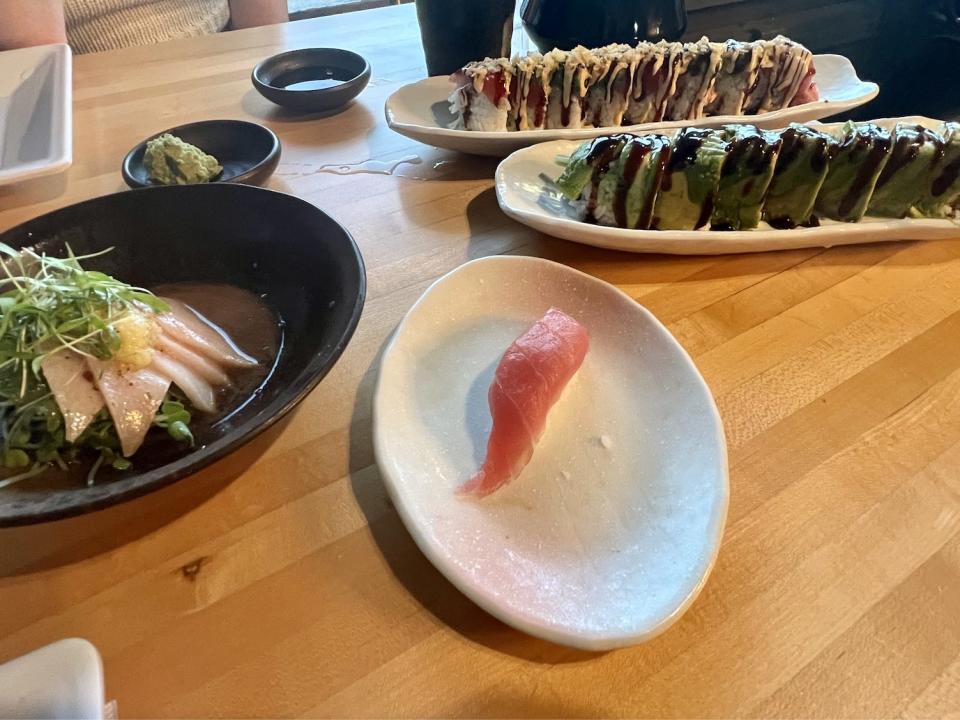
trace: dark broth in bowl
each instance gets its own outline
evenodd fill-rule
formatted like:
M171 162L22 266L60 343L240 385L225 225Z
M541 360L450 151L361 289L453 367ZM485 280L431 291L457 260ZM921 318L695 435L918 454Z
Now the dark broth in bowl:
M275 87L293 91L307 91L328 89L336 87L354 78L356 74L340 68L319 66L301 68L284 73L272 80L269 84Z

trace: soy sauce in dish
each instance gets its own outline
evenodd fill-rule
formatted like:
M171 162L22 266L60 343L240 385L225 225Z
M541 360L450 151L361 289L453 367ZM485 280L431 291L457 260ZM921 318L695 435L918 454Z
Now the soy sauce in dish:
M271 86L293 91L308 91L329 89L337 87L355 77L355 73L340 68L330 67L305 67L281 74L270 82Z

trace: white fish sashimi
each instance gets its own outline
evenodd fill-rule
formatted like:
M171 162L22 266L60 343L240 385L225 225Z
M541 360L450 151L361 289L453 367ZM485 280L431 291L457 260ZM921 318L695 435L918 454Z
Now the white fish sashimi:
M216 412L216 401L214 387L198 374L183 364L163 353L157 351L152 359L151 369L169 380L180 389L195 408L204 412L211 413Z
M223 369L210 359L179 343L165 334L161 332L155 342L155 358L157 353L165 355L182 364L210 383L216 386L226 386L230 384L229 376Z
M93 375L88 367L85 356L69 348L64 348L45 357L41 364L44 377L53 394L64 420L65 426L65 439L69 442L75 442L104 406L105 399L93 381Z
M113 420L124 456L129 457L139 449L170 386L170 379L150 368L124 371L118 363L87 358L87 365L91 370Z
M187 305L175 299L161 298L170 308L170 312L158 314L154 317L167 335L179 343L222 365L237 367L251 367L258 364L257 360L243 352L218 328L214 326Z

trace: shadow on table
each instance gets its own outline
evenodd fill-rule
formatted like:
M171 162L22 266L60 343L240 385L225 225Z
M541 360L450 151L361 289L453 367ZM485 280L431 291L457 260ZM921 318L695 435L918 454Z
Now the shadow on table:
M363 487L363 483L382 482L378 475L357 472L358 468L352 468L351 482L354 495L366 519L372 535L391 571L417 601L438 620L471 641L497 651L533 662L555 664L582 662L603 654L574 650L528 636L500 622L474 604L439 573L421 552L403 525L393 505L385 513L379 500L382 496ZM361 381L355 401L351 425L350 458L373 458L372 433L366 430L372 416L372 391L383 354L390 340L388 337Z
M74 563L102 554L146 536L198 507L215 496L261 457L283 431L293 414L293 413L232 454L195 474L141 497L98 511L67 519L34 525L0 529L0 578L39 572Z

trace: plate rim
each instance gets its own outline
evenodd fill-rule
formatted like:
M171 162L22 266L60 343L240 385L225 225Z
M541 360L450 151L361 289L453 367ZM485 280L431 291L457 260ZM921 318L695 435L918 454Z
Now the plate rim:
M667 631L692 605L703 590L717 562L725 533L731 495L728 451L723 420L708 384L691 356L671 332L651 311L618 287L599 278L561 263L534 256L491 255L469 261L434 280L409 309L392 334L382 356L373 398L372 429L375 460L383 483L407 531L420 550L441 574L469 599L489 614L517 630L554 643L592 652L601 652L644 643ZM699 578L681 602L668 614L652 626L638 632L627 634L579 633L536 622L501 606L494 598L483 594L461 574L454 564L447 561L439 545L434 545L421 533L399 488L400 484L392 473L393 463L384 445L382 391L385 375L384 370L412 316L424 303L433 290L465 269L484 264L515 261L550 266L580 277L598 288L634 305L664 339L679 353L678 357L692 374L698 392L705 397L714 429L718 454L720 505L714 518L716 536L709 539L710 555Z

